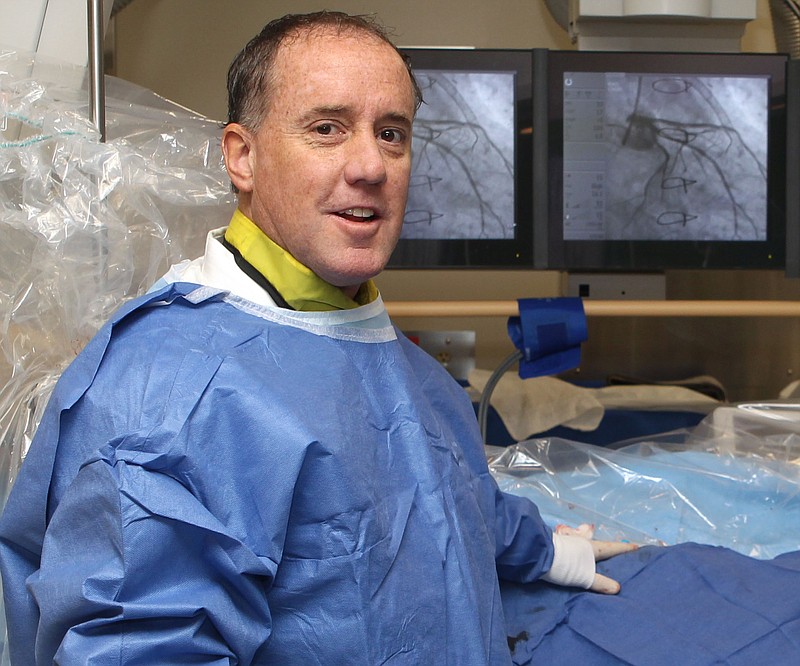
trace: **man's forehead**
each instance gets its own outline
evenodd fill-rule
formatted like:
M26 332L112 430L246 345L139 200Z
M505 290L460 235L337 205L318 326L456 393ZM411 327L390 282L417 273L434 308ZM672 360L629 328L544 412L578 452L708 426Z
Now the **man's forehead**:
M353 28L341 28L330 26L316 26L287 36L281 43L275 55L275 63L277 70L282 67L308 69L320 63L332 66L337 64L335 59L330 56L332 50L340 52L350 50L364 61L378 57L386 58L386 64L395 60L398 66L406 68L402 58L392 45L376 35L361 29Z
M282 45L275 58L272 79L277 93L284 86L295 91L312 89L317 79L327 92L334 93L329 87L332 73L339 69L345 77L352 72L357 78L371 79L379 85L395 86L400 85L413 96L412 82L404 61L391 44L370 33L359 30L341 30L330 27L324 30L305 31ZM376 95L386 91L381 88L368 90L360 90L360 94ZM331 98L324 103L337 104ZM333 74L333 81L337 80L338 74Z

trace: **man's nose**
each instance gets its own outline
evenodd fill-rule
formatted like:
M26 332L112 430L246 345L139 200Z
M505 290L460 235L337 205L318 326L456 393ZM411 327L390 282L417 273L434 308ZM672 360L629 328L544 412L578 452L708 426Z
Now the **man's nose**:
M374 134L366 133L354 134L348 143L347 161L345 165L345 180L350 184L364 183L371 184L379 184L385 181L387 173L384 153L379 144L379 140Z

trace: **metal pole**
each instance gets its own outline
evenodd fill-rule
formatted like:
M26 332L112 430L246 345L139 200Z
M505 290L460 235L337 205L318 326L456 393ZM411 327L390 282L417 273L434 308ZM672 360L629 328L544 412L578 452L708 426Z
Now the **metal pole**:
M104 73L104 21L103 0L87 0L88 26L89 71L90 75L89 95L90 119L97 128L102 142L106 142L105 96Z

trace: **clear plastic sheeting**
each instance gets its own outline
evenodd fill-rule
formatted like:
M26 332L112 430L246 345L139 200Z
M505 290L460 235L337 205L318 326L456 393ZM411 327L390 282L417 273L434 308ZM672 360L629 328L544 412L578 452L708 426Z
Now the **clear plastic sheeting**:
M489 458L492 471L502 490L531 498L551 525L594 523L597 539L624 539L645 544L672 544L692 542L723 546L752 557L768 559L787 552L800 550L800 533L793 527L800 524L800 404L767 403L720 407L695 428L605 448L557 439L535 439L504 449L491 449Z
M18 52L0 49L0 507L4 503L57 377L107 319L125 301L146 291L173 263L202 253L207 230L226 225L235 205L219 148L219 123L202 118L140 87L109 77L106 83L107 142L100 143L98 130L88 121L87 71ZM0 664L8 664L7 652L0 646ZM0 639L6 632L0 608Z
M87 75L83 69L42 60L27 54L0 49L0 503L4 501L58 375L121 303L146 291L175 261L201 254L208 229L226 225L235 204L219 150L219 123L202 118L140 87L109 77L106 84L107 141L101 144L97 130L88 119Z

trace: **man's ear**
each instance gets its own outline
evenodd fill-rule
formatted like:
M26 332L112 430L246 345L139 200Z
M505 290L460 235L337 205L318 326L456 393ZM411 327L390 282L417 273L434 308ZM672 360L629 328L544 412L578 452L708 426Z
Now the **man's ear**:
M253 141L252 133L243 126L232 122L223 129L221 144L224 160L230 180L239 192L250 193L253 189L253 183L254 175L251 150Z

